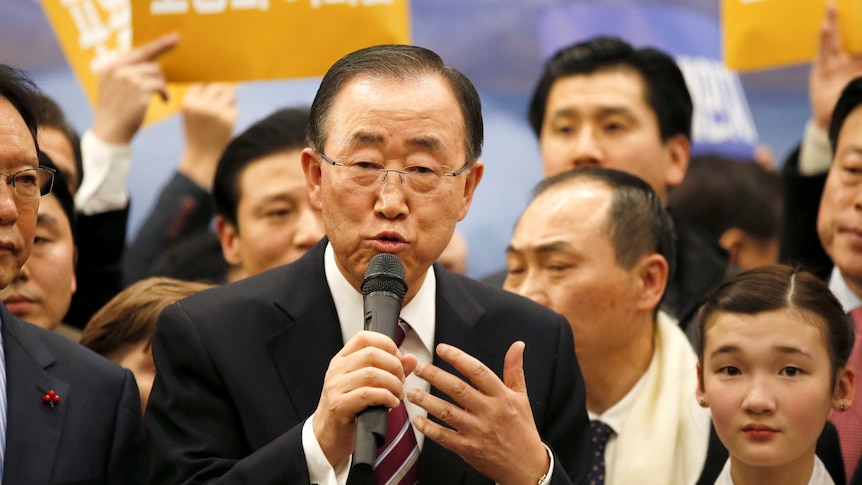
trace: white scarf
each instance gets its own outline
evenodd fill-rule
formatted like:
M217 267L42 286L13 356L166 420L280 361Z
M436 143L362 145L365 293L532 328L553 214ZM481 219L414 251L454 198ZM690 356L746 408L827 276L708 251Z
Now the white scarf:
M650 366L657 366L641 387L616 440L613 462L606 465L613 468L611 485L677 484L682 485L694 484L701 474L707 451L711 420L709 410L699 407L696 400L697 377L696 372L697 358L685 335L674 320L660 312L657 321L654 352Z

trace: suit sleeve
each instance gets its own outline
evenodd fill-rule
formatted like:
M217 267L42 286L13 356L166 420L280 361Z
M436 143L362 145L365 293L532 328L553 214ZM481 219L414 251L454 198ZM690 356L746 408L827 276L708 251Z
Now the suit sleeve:
M107 483L143 484L146 471L146 462L143 447L143 433L141 415L141 407L138 390L135 379L130 371L125 370L123 385L116 416L115 429L107 471Z
M310 484L301 439L302 421L268 444L256 450L250 449L244 436L242 422L231 398L210 358L208 351L194 323L177 303L164 310L159 319L153 343L153 351L157 374L149 401L146 416L147 449L151 463L149 482L153 484L188 484L207 483L230 484Z
M121 263L125 242L127 221L130 207L125 208L89 215L78 214L76 231L78 254L76 269L77 289L73 295L70 307L63 321L78 328L83 328L93 315L97 311L122 290L122 272Z
M207 231L213 215L208 192L180 173L176 173L167 185L163 188L155 205L148 215L133 242L129 245L122 261L124 282L127 286L147 276L152 265L165 251L192 235Z
M799 148L788 157L782 170L784 201L784 214L780 245L780 261L789 264L801 264L824 280L828 278L832 265L820 242L817 232L817 218L821 199L827 176L827 172L816 175L803 175L799 169Z
M591 457L589 425L585 402L585 386L575 353L573 338L570 327L565 318L560 317L559 334L556 351L556 367L554 371L553 382L547 413L539 431L543 439L555 454L555 466L551 483L555 485L586 483Z

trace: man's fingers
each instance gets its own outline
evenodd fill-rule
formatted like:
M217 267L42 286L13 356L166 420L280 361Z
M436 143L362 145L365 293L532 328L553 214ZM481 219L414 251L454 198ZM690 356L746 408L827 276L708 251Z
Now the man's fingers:
M505 357L503 374L506 387L513 391L521 393L527 393L524 369L523 368L523 358L525 347L525 343L521 341L517 341L511 345Z
M119 59L121 64L132 64L156 60L164 54L174 48L178 42L179 38L179 33L170 33L140 46L130 51Z
M426 392L421 391L417 389L412 389L407 392L407 399L412 403L427 411L429 415L434 416L454 428L460 430L465 429L470 426L468 413L451 402L441 399Z
M457 453L460 451L459 443L463 442L457 431L451 429L440 425L423 416L413 416L411 421L415 429L430 439L444 447Z
M437 354L444 360L449 363L469 380L481 393L491 396L496 396L505 392L505 386L496 374L479 360L454 346L440 343L437 347ZM448 387L442 387L432 382L433 385L457 400L457 396L449 392L450 390L463 395L460 388L464 383L458 378L440 370L440 374L446 374L440 383Z
M840 54L842 50L841 40L837 18L837 8L834 2L830 2L827 6L820 32L820 40L818 48L818 57L825 60L831 56Z

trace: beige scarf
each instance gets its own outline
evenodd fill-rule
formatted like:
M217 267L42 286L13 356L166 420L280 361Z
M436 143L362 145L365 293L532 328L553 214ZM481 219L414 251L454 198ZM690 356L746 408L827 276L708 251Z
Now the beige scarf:
M686 337L673 319L659 311L653 356L650 366L657 366L649 374L635 398L632 408L617 437L613 462L607 465L611 469L609 485L687 485L696 483L705 462L710 428L710 413L696 403L696 356Z

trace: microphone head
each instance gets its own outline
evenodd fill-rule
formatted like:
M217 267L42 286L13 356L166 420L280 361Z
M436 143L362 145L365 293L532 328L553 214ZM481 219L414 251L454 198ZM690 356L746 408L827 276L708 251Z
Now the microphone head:
M403 263L398 257L390 253L379 253L372 257L367 266L361 289L364 296L374 292L384 291L394 293L399 299L403 299L407 290L406 275Z

